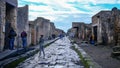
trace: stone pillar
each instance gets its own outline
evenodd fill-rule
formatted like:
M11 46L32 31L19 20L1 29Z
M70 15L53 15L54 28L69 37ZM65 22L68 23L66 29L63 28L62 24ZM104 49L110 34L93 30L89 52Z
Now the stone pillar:
M15 6L11 11L11 19L12 17L11 21L11 25L16 32L18 36L17 30L18 32L17 25L17 8ZM15 41L14 45L17 46L17 37L15 37Z
M48 38L51 34L50 22L48 22L48 33L47 40Z
M37 43L37 39L36 32L37 34L36 27L35 25L33 30L34 32L34 42L35 46Z
M36 45L36 30L33 24L31 26L31 43L32 45Z
M102 33L101 26L102 28L100 20L100 16L97 16L98 20L98 26L97 31L97 35L98 39L97 37L97 43L102 43Z

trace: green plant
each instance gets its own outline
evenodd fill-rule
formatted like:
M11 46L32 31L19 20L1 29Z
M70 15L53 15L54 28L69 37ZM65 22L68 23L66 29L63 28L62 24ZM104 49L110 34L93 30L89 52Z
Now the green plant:
M84 68L89 68L90 67L89 62L90 61L86 60L85 59L77 48L75 48L75 46L70 47L77 52L76 53L80 56L79 57L84 65L86 67Z
M11 68L9 67L15 68L19 63L24 61L26 58L27 57L23 57L19 59L14 61L13 62L8 64L3 67L5 68Z
M10 67L15 68L17 65L18 67L18 64L24 61L28 58L34 55L40 51L38 50L35 51L31 53L31 54L24 57L22 57L14 61L13 61L10 63L4 66L3 68L12 68ZM57 40L59 39L57 39L45 45L45 47L46 47L53 43ZM32 43L31 45L33 45Z

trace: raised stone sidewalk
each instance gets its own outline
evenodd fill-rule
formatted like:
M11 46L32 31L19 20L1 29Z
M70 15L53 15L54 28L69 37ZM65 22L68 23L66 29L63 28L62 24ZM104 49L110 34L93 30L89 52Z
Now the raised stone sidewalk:
M21 48L13 50L7 50L3 52L0 53L0 68L9 63L11 63L11 62L16 60L22 57L30 56L31 55L38 50L39 50L39 45L37 45L35 46L27 48L30 50L28 51L23 54L16 56L13 55L16 55L16 53L21 52L24 52L22 50L24 49L22 48ZM44 45L48 44L58 39L58 38L55 39L47 41L46 40ZM14 57L9 56L11 55ZM6 59L6 57L7 57L7 58Z
M102 66L101 66L92 59L93 58L89 56L81 47L76 44L74 44L75 48L77 48L80 52L85 61L87 61L90 67L91 68L102 68ZM88 46L88 44L83 44L85 43L81 44L81 46Z

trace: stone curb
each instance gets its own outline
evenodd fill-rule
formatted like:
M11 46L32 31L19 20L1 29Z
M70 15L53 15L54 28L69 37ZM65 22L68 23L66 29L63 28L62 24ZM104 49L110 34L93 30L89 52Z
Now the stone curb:
M90 68L102 68L102 66L101 66L92 59L83 49L76 44L74 44L75 48L77 48L78 49L85 60L88 61L88 62L90 66Z
M39 51L39 46L37 45L35 49L27 52L24 54L14 57L7 59L3 61L1 61L0 66L0 68L2 68L6 65L13 62L14 61L18 60L18 59L22 58L26 57L24 58L28 58L33 55L34 55L34 53ZM57 38L53 40L43 45L46 45L59 39Z

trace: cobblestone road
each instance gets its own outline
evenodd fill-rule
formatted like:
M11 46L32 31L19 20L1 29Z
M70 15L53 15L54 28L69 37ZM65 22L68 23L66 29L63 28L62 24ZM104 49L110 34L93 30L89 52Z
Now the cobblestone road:
M83 68L85 67L80 64L80 62L79 64L80 60L76 52L69 47L72 46L70 43L69 39L66 37L62 38L64 39L60 39L56 41L56 42L45 48L45 53L46 55L44 59L41 55L39 58L39 53L38 53L32 57L29 58L23 62L19 64L17 68Z

